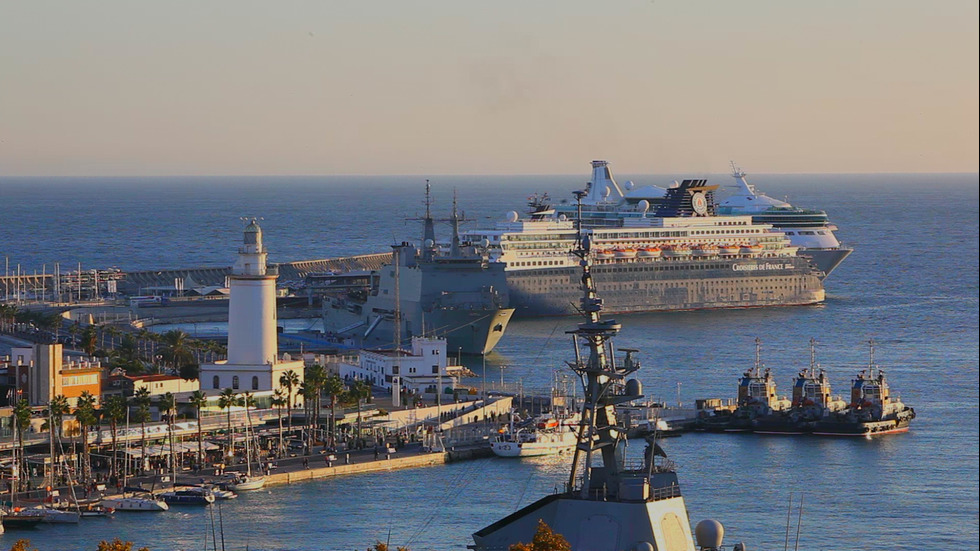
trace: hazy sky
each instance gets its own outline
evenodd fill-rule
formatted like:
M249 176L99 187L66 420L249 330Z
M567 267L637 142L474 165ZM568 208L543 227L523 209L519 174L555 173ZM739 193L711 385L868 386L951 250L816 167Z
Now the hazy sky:
M752 172L978 172L978 4L976 0L708 1L704 0L334 1L159 0L0 0L0 175L323 174L582 174L592 159L608 159L619 173L724 173L731 158Z

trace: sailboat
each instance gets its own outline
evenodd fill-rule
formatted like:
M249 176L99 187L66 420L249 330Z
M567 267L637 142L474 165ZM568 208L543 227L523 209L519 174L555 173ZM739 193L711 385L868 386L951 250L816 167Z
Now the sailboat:
M165 502L147 492L147 497L135 496L127 496L127 486L129 459L128 457L129 445L128 439L125 444L126 452L126 457L123 468L123 494L119 496L103 498L101 503L104 507L111 508L117 511L138 512L156 512L169 510L169 505ZM129 412L127 406L126 432L129 434Z
M257 475L253 475L252 471L253 455L252 435L249 434L251 426L248 401L246 399L245 410L247 423L246 424L246 436L245 440L246 454L246 473L237 473L234 479L230 482L226 484L227 489L237 492L262 489L267 479L263 476Z

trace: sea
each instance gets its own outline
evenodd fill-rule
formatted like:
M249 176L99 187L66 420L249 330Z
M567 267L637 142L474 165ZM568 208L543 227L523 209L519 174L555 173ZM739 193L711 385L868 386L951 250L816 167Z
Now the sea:
M789 393L792 378L810 362L809 341L815 338L817 363L827 371L836 393L846 394L850 379L869 364L869 340L875 340L875 362L886 371L893 390L918 413L909 433L875 438L817 438L691 433L662 443L678 470L692 525L708 517L724 523L726 546L741 542L756 550L906 550L975 548L980 540L978 498L978 385L978 267L978 174L761 174L748 177L761 191L797 205L825 209L839 228L837 236L855 251L826 281L827 298L823 305L617 316L624 326L615 346L641 349L643 394L653 399L690 406L696 398L734 398L738 376L753 365L756 337L762 341L762 362L773 371L781 393ZM454 200L469 226L491 224L512 211L524 211L529 195L547 193L554 201L571 200L571 190L583 188L586 176L516 176L69 178L0 178L0 253L8 273L51 273L56 262L61 270L117 267L123 270L232 265L241 237L242 217L260 217L271 261L307 260L386 251L391 244L420 239L425 182L432 184L434 215L448 219ZM95 549L99 540L118 537L155 551L214 549L212 531L220 527L225 549L262 551L363 550L380 541L415 551L465 549L474 532L561 486L569 466L565 457L521 461L484 459L435 467L347 477L269 488L223 503L219 511L180 509L148 516L132 515L0 535L0 549L25 536L41 551ZM463 358L480 380L545 392L555 378L570 375L563 365L574 354L567 331L578 321L573 317L513 321L495 352L485 358ZM666 185L682 175L618 175L619 183ZM729 175L707 175L709 183L728 184ZM643 442L634 442L628 453L639 455ZM436 228L447 239L448 224Z

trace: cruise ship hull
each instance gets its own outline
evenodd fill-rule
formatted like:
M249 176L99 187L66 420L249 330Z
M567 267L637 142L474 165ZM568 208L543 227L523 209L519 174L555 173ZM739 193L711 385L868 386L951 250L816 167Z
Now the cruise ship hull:
M843 262L843 260L853 252L853 249L843 248L817 249L812 249L809 248L800 250L800 254L808 256L812 259L817 268L823 273L823 278L829 276L832 271Z
M597 263L591 270L606 311L616 313L798 305L816 304L824 301L825 295L820 276L824 273L817 271L805 257L779 258L697 259ZM576 266L506 272L510 303L518 317L528 317L575 314L579 301L581 284Z

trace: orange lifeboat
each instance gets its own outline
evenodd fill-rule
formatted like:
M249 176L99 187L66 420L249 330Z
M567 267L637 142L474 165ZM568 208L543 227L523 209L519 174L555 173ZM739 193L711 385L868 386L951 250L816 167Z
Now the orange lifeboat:
M594 255L597 260L608 260L614 258L614 254L610 251L605 249L600 249L595 251Z
M758 255L762 253L763 249L762 245L756 244L752 244L750 245L743 245L739 251L743 254L748 254L753 256Z
M615 258L633 258L637 256L637 250L629 247L623 248L617 248L613 250Z
M736 245L723 245L719 247L719 254L726 256L731 256L739 254L740 250L740 247Z
M715 256L719 254L719 249L716 245L710 244L699 244L692 247L692 253L694 256L701 257Z
M651 258L656 258L661 257L662 251L659 247L655 246L651 246L649 247L641 248L637 251L638 257Z

